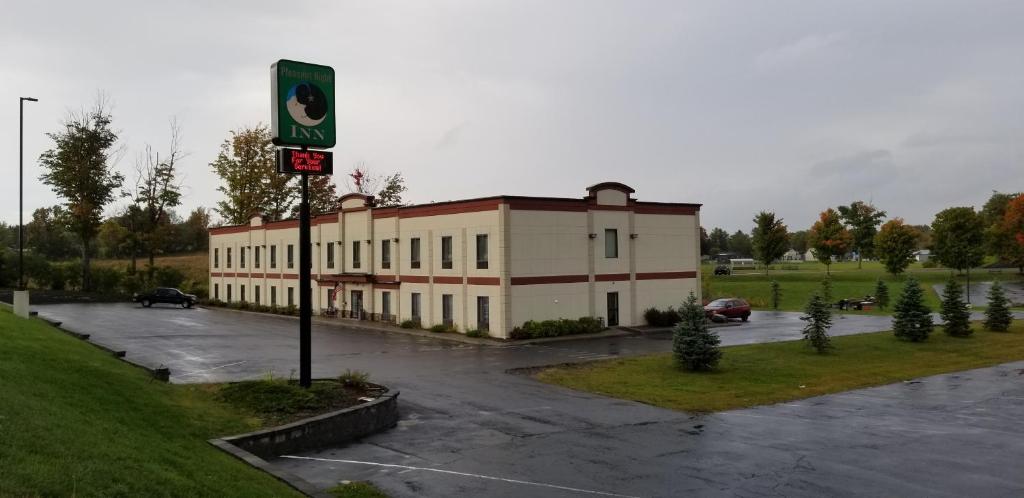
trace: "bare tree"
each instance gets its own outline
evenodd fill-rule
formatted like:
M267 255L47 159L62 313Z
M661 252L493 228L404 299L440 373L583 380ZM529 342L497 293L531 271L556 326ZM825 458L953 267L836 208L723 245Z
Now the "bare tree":
M139 234L147 251L150 273L154 270L155 254L162 248L169 220L169 210L181 204L181 185L176 180L177 165L187 154L181 151L181 128L176 119L172 118L170 122L171 128L171 137L168 152L161 157L160 152L154 152L153 147L147 144L144 153L140 154L136 162L136 176L134 192L127 193L138 208L141 219Z

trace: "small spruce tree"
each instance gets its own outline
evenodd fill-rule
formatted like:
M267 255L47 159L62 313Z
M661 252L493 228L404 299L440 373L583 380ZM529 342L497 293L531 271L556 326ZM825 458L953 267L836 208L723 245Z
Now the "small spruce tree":
M963 298L963 288L954 276L947 283L943 292L940 314L944 322L944 329L947 334L954 337L967 337L971 335L973 331L970 324L970 312Z
M910 277L906 281L903 289L894 307L893 330L896 337L913 342L920 342L927 339L933 328L931 311L924 303L922 289L914 277Z
M804 340L819 353L825 353L832 347L830 341L828 330L832 324L831 311L824 299L818 294L813 294L805 307L805 315L799 318L807 323L803 330Z
M988 295L988 307L985 312L984 328L991 331L1006 332L1013 321L1013 316L1009 308L1009 304L1002 287L998 281L995 281L989 290Z
M881 279L876 282L875 296L877 304L880 310L885 310L889 305L890 298L887 284Z
M706 371L711 370L716 366L722 355L719 348L720 340L717 334L709 329L704 309L697 301L692 291L687 299L679 310L681 320L676 326L673 332L673 354L678 365L686 370L695 371Z
M781 291L779 283L777 281L773 280L770 285L771 301L773 309L778 310L780 305L781 297Z
M826 276L821 283L821 290L820 297L823 299L827 306L831 306L833 302L832 283L830 277Z

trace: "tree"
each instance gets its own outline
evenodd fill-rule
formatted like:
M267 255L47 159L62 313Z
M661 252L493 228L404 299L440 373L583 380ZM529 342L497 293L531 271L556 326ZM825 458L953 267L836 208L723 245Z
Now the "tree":
M210 215L208 210L203 207L197 207L190 213L188 218L184 221L181 232L182 238L182 243L186 251L195 251L208 249L209 240L208 229L210 225Z
M820 295L816 293L812 295L805 308L805 314L799 318L807 323L803 330L804 340L819 353L825 353L832 347L829 339L828 331L832 324L831 312L827 301Z
M772 280L770 284L770 291L772 307L773 309L778 310L780 305L782 295L780 285L777 280Z
M1013 321L1013 316L1009 308L1009 304L1001 285L998 281L994 281L989 290L988 297L988 307L985 312L986 317L984 323L984 328L991 331L1006 332Z
M878 279L876 283L875 294L876 301L880 310L884 310L888 307L890 299L889 290L887 284L882 279Z
M826 276L826 277L822 279L820 286L821 286L820 293L821 297L826 301L824 302L831 304L833 301L832 282L830 276Z
M136 179L134 192L128 193L139 208L142 217L139 236L147 250L150 276L155 268L155 254L164 250L167 232L166 228L169 220L168 211L180 204L181 192L175 178L178 162L185 156L181 149L181 130L176 120L171 119L171 138L168 152L161 161L159 152L154 152L150 145L146 145L145 152L136 160Z
M112 118L105 100L101 95L92 109L69 114L63 124L63 129L47 135L54 141L55 147L43 153L38 160L45 171L41 176L41 181L52 188L57 195L63 199L68 212L70 229L80 239L82 256L82 290L91 290L90 249L102 223L102 214L104 207L115 199L117 191L123 185L124 177L113 170L113 164L116 160L117 133L111 129Z
M729 251L729 234L722 228L714 227L709 235L710 249L709 247L710 254L715 255Z
M889 273L896 276L905 271L914 258L914 254L917 250L917 243L920 235L913 227L906 225L901 218L894 218L883 225L875 237L874 246L874 251Z
M47 208L38 208L33 212L31 221L24 226L25 241L25 248L50 260L61 260L71 258L75 252L79 251L75 239L75 235L68 230L69 218L68 213L60 205Z
M923 291L915 278L910 277L906 282L902 291L895 305L893 324L894 335L898 338L915 342L926 341L934 326L931 315L931 310L924 304Z
M231 132L231 138L223 142L218 157L209 165L224 183L217 189L226 196L225 200L219 201L215 210L230 224L246 224L253 215L260 213L272 220L279 220L289 213L298 195L295 178L291 175L277 173L275 162L275 151L269 130L263 123L252 127L244 127Z
M397 207L403 205L402 195L407 189L404 183L404 179L400 173L397 172L384 178L382 186L375 195L375 205L379 207Z
M1017 266L1020 273L1024 273L1024 193L1008 201L1005 207L1002 218L993 224L989 230L990 237L993 241L993 245L997 255L1003 260Z
M109 218L102 224L98 234L98 239L100 257L115 258L122 256L125 252L130 234L128 230L118 222L117 218Z
M972 207L954 207L943 210L937 214L932 224L933 251L936 258L943 266L967 272L967 301L970 302L970 268L980 265L984 257L984 230L981 219Z
M848 227L852 237L852 249L857 252L858 262L858 269L862 268L862 260L865 255L870 258L874 258L874 241L878 226L886 215L885 211L880 211L873 205L860 201L856 201L847 206L839 206L838 210L841 217Z
M808 242L814 252L816 258L826 266L826 270L830 275L830 267L833 257L845 255L849 250L852 240L851 234L842 226L839 213L830 207L821 213L818 221L811 227L808 237Z
M311 215L326 213L335 210L337 207L339 196L337 195L336 186L330 176L324 175L318 175L314 176L310 176L308 181L309 197L309 206ZM299 205L295 205L292 209L291 217L299 217Z
M799 253L802 257L808 249L808 231L805 230L802 230L791 233L789 238L790 242L790 248Z
M915 229L919 234L919 238L917 246L918 251L932 248L932 230L930 225L911 225L911 228Z
M741 230L737 230L733 235L729 237L728 245L731 252L733 252L740 256L748 257L752 255L753 249L751 238Z
M692 371L706 371L714 369L722 355L719 348L720 340L717 334L709 329L704 309L697 301L695 295L691 292L679 311L681 320L673 330L673 353L677 364L684 369Z
M944 289L942 299L940 314L944 322L944 329L947 334L954 337L967 337L973 333L970 323L970 312L966 304L963 299L963 288L955 278L951 276Z
M789 246L787 227L782 223L782 219L776 219L775 214L770 212L761 211L754 218L755 227L752 233L752 248L755 258L764 264L767 272L769 266L785 254Z
M700 255L703 256L710 254L709 252L710 248L710 240L707 232L702 225L700 228Z

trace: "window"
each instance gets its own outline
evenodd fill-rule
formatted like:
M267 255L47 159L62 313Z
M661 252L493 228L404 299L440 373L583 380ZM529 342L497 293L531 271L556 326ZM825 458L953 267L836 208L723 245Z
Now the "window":
M489 296L477 296L477 329L481 331L489 331Z
M219 284L214 283L214 300L219 299Z
M232 301L232 288L231 284L227 284L226 291L227 292L226 299L227 303Z
M326 247L327 255L326 254L327 260L327 268L335 268L335 259L334 242L328 242Z
M318 257L320 255L314 249L312 242L309 247L309 268L313 269L314 263L314 256Z
M254 300L257 305L261 304L260 303L260 286L256 285L254 289Z
M231 269L232 265L232 247L231 249L230 247L226 249L226 267Z
M419 269L421 267L420 262L420 238L410 238L410 264L411 268L415 269Z
M618 244L617 229L605 229L605 258L618 258Z
M294 288L292 287L288 287L287 290L287 304L290 308L290 306L294 306Z
M381 269L391 269L391 240L385 239L381 241Z
M476 234L476 269L488 269L488 234Z
M391 293L387 291L382 292L382 301L381 308L382 320L390 321L391 313L390 301Z
M441 239L441 249L442 269L452 269L452 236L443 236Z
M287 247L287 255L286 253L287 260L286 262L288 270L294 268L294 245L290 244Z
M213 264L214 268L219 268L219 248L215 248L214 251Z
M272 286L270 292L270 304L272 307L276 307L277 303L277 299L276 286Z
M261 249L258 245L254 247L254 265L253 263L254 268L261 268Z
M240 301L245 302L246 300L246 289L244 284L240 286Z
M358 241L353 241L352 254L352 265L353 269L357 269L361 267L360 246L361 248L360 241L356 240Z
M421 321L421 293L411 293L411 318L415 321Z
M453 294L442 294L442 321L444 325L449 326L453 325Z
M277 254L276 245L270 245L270 268L274 269L277 268Z
M334 304L335 298L335 290L332 288L328 289L327 288L327 293L328 309L333 309L335 308Z
M246 247L242 246L244 247L240 247L239 256L239 267L242 268L246 268ZM243 299L244 301L244 296Z

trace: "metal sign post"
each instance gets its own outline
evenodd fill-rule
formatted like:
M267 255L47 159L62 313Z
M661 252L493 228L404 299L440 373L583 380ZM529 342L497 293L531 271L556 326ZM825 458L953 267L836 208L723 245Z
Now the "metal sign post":
M277 150L279 173L300 174L301 196L299 216L299 301L300 313L299 382L302 387L309 387L311 383L311 328L312 306L311 272L312 260L308 182L309 174L332 174L331 152L308 150L332 148L336 142L334 86L334 69L327 66L284 60L271 64L272 107L272 140L276 146L299 146L302 150L286 149Z

